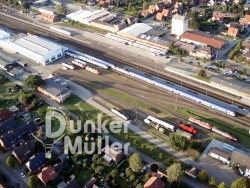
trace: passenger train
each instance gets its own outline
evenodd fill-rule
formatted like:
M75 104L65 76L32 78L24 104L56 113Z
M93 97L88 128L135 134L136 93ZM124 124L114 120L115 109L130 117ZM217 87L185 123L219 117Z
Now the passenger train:
M74 58L82 60L91 64L93 64L102 68L106 69L110 68L118 72L128 75L132 77L148 83L156 86L162 89L173 93L181 96L185 98L190 100L208 107L217 111L231 116L235 116L236 115L235 111L228 108L207 100L190 93L183 91L173 87L150 78L144 76L134 72L126 70L111 63L104 61L83 53L73 50L69 50L65 51L65 54Z

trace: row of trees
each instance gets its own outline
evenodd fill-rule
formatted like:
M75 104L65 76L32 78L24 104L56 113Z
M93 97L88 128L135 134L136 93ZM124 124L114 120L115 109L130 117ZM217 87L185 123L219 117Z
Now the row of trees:
M225 182L221 182L220 184L217 185L217 183L217 181L213 176L209 178L207 172L204 170L203 170L199 172L198 177L199 180L205 183L207 183L211 186L217 186L217 188L226 188L227 186ZM248 180L248 179L244 177L241 177L239 178L233 182L232 183L230 187L231 188L246 188L250 187L250 180Z
M242 46L242 41L238 42L238 43L232 51L228 54L228 58L230 59L234 59L235 56L239 53Z

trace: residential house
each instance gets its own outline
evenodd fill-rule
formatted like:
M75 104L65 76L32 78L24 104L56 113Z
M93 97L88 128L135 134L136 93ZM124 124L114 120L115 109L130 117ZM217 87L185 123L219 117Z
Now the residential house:
M165 186L164 182L162 181L161 180L159 177L154 176L152 177L144 184L144 188L164 188Z
M202 46L204 47L197 47L195 50L191 51L190 50L190 55L200 58L204 58L208 60L211 60L214 56L213 49L212 51L211 47L207 46Z
M239 168L240 173L244 176L246 177L250 177L250 156L246 153L241 153L237 151L234 151L231 156L231 163L236 163Z
M212 19L213 21L217 20L218 21L222 21L226 18L233 18L236 16L234 15L236 14L227 12L225 13L221 11L213 11Z
M94 177L92 177L84 186L84 188L92 188L93 186L97 181L98 180Z
M205 8L196 7L192 7L191 10L191 11L196 13L200 15L204 15L206 10Z
M21 143L21 145L13 150L12 154L20 164L24 162L29 159L33 154L34 156L35 148L34 150L34 145L32 143L28 142L23 142L25 143Z
M60 173L67 169L71 167L70 166L69 163L60 162L60 163L54 165L55 170L58 174L62 174Z
M196 179L197 178L200 171L201 170L193 166L191 166L185 170L185 174L186 174L194 179Z
M14 115L17 115L19 112L19 108L17 106L13 105L14 106L9 107L9 111Z
M64 143L60 141L56 141L58 142L53 143L51 150L52 154L59 156L60 155L64 153Z
M153 15L154 14L157 12L156 7L155 5L150 5L148 9L149 14Z
M209 156L222 162L225 164L229 164L230 163L230 159L231 153L227 151L223 150L219 148L215 147L215 148L210 149L209 154Z
M18 126L19 127L15 129L10 131L6 134L0 138L0 146L4 147L3 148L8 150L12 148L11 147L19 143L23 140L23 138L28 136L32 133L36 132L38 129L38 128L34 122L29 122L26 124Z
M13 115L8 109L4 109L0 111L0 124L7 120L8 120L13 117Z
M65 183L64 181L59 183L57 186L57 188L82 188L76 181L74 176L72 180L72 177L71 180L69 182Z
M45 157L45 153L43 152L41 153L40 153L37 155L32 157L26 164L26 166L30 172L31 171L33 173L35 173L43 168L47 163L47 161Z
M149 17L150 13L149 14L149 9L145 9L147 10L142 10L140 13L141 16L145 18Z
M245 3L244 5L244 9L245 11L249 11L250 9L250 3Z
M163 20L169 17L170 13L170 10L168 9L163 9L162 12L158 12L156 16L156 20L162 21Z
M239 32L239 28L235 27L229 27L227 33L228 36L230 36L234 37L234 39L238 36Z
M102 150L102 151L105 155L102 157L109 163L113 162L112 161L116 163L118 163L124 156L122 152L121 151L117 151L111 147L107 145L108 146L105 146Z
M165 7L165 6L164 2L159 2L155 4L156 12L162 12Z
M245 17L240 20L240 25L244 27L245 28L247 28L249 26L250 20L250 15L248 14L247 14L244 16Z
M58 16L54 14L42 13L41 17L42 19L52 23L56 22L58 18Z
M16 128L17 128L17 124L15 120L14 119L10 119L0 124L0 136L2 136L6 134L10 131Z
M176 2L174 6L174 9L172 10L172 14L176 14L177 13L181 14L183 9L183 4L180 2Z
M57 172L56 172L54 167L51 166L43 168L41 172L37 175L38 179L46 186L49 182L53 181L58 175Z

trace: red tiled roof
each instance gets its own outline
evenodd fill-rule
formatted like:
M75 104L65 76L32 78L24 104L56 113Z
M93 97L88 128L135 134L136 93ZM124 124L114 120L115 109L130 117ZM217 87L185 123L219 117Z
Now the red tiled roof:
M161 178L156 177L152 177L144 184L144 188L164 188L165 187L164 183L159 179Z
M221 49L222 47L226 42L226 40L211 36L204 34L200 32L188 31L181 35L181 38L186 39L197 42L208 45L212 47L218 48Z
M230 27L229 26L227 33L229 35L236 37L238 35L239 31L239 29L238 28Z
M44 168L43 167L42 172L37 175L38 178L45 184L46 184L50 181L57 177L58 174L57 173L54 168L55 167L50 166L46 168Z
M0 124L9 119L12 118L13 114L7 109L3 109L5 110L1 110L0 113Z
M168 16L170 12L169 9L163 9L163 11L162 12L164 16Z
M54 22L56 20L57 16L57 15L48 14L46 13L42 13L42 18L48 21Z
M163 18L163 13L159 12L158 12L156 16L157 21L158 20L162 20Z
M240 21L240 25L245 25L249 23L250 21L250 15L246 14L244 18Z

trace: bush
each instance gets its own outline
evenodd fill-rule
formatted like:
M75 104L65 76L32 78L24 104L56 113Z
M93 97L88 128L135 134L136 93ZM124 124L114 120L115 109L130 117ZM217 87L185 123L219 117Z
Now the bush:
M16 167L14 166L18 163L17 162L14 157L10 156L6 159L6 162L7 166L12 167L10 168Z
M212 176L209 180L209 185L214 186L216 185L216 179L213 177Z
M178 151L185 150L188 146L189 145L188 140L184 137L180 135L173 132L174 133L170 133L168 140L168 141L172 148L173 148Z
M206 171L204 170L203 170L199 172L198 177L200 181L207 182L208 178L208 175Z

